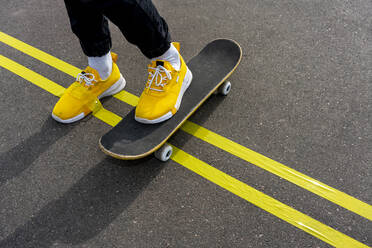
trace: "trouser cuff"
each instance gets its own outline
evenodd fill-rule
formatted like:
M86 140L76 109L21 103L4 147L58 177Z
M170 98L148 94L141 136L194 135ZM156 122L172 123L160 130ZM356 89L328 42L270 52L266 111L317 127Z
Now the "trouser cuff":
M169 49L171 44L170 42L166 42L166 43L161 46L161 47L151 50L141 50L144 55L148 58L150 59L161 56L162 55Z
M90 42L85 42L81 40L80 41L81 46L83 51L86 56L91 57L97 57L102 56L106 54L111 50L112 44L111 39L109 38L106 39L98 42L94 42L88 41Z

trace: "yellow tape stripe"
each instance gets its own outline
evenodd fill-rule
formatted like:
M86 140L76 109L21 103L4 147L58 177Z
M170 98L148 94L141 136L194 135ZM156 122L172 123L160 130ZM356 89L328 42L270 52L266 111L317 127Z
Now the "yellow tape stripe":
M48 79L33 71L7 58L0 54L0 65L6 69L38 86L43 89L52 94L59 97L63 94L65 88ZM121 119L121 117L103 108L102 108L93 115L97 118L103 120L113 126L117 124Z
M65 89L65 88L46 78L38 74L19 64L1 55L0 56L0 65L10 71L14 73L33 83L43 89L51 93L56 96L60 97L63 93Z
M304 214L247 185L232 177L216 169L208 164L173 146L174 152L171 159L183 166L225 189L285 221L314 236L322 240L327 243L337 247L367 247L367 246L352 238ZM65 89L60 86L55 87L57 84L19 64L1 55L0 56L0 66L5 68L53 94L57 96ZM110 125L113 126L122 118L106 110L102 111L98 111L96 117ZM54 86L50 88L44 86L49 83Z
M268 171L332 202L372 221L372 206L314 179L273 160L255 152L241 145L187 120L180 129L238 157L248 162ZM35 48L4 33L0 32L0 41L19 50L74 77L81 70L62 61ZM138 97L125 91L123 91L113 96L135 107L138 102ZM67 69L64 68L65 64L68 65Z
M251 150L237 143L210 131L198 125L191 122L188 122L183 125L182 130L217 147L218 147L244 160L270 172L291 182L307 190L343 207L372 221L372 206L369 205L351 196L333 188L304 174L301 173L271 159Z
M225 189L264 210L287 222L327 243L336 247L367 247L367 246L324 224L294 209L259 191L224 173L204 162L196 158L173 146L174 152L172 156L173 160L199 175Z
M115 95L113 96L120 100L127 103L128 104L134 107L135 106L139 103L138 102L139 98L136 96L128 92L123 90Z
M94 113L94 116L102 121L107 123L108 124L112 126L116 126L122 119L121 117L107 110L102 107L98 112Z
M66 73L74 77L82 71L76 67L75 67L44 52L27 44L0 31L0 41L16 49L21 51L26 54L32 57L34 57L43 62L49 65L51 65L57 69Z
M57 58L44 52L21 41L7 34L0 31L0 41L22 52L43 62L75 78L79 72L82 70ZM133 106L137 105L138 97L128 92L124 91L120 93L113 96Z

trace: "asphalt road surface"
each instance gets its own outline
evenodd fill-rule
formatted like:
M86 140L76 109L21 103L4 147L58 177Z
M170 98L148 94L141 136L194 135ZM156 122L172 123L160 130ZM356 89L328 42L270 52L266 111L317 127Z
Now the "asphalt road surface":
M98 146L98 139L111 128L109 119L99 119L92 116L72 125L62 125L51 119L51 111L58 98L53 90L38 85L59 85L66 88L74 81L74 74L63 64L59 68L56 61L63 61L73 68L84 69L88 62L71 30L63 1L33 0L1 0L0 21L0 247L294 247L366 247L372 245L372 137L371 120L372 88L372 2L368 0L300 0L296 1L252 0L154 0L155 5L169 24L173 40L180 42L183 56L187 61L212 40L218 38L235 39L243 49L242 62L230 79L233 86L228 97L213 96L189 119L201 130L207 129L208 136L201 139L196 133L180 130L168 142L180 149L169 162L163 163L152 156L136 161L115 160L102 153ZM138 97L145 85L148 61L135 46L128 43L116 27L111 23L113 51L119 54L118 65L127 81L126 91ZM111 97L102 101L105 109L123 118L133 107L126 101Z

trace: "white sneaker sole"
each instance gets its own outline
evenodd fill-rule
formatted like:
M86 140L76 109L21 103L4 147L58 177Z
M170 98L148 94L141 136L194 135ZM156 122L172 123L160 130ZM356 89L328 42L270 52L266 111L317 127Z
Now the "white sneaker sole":
M183 96L186 91L190 85L193 77L191 72L188 67L187 70L183 83L181 87L180 93L177 99L176 104L174 107L178 110L182 101ZM135 120L141 123L146 124L154 124L162 122L167 120L171 118L173 115L172 111L169 111L169 112L162 116L156 119L151 120L137 117L135 115Z
M98 99L112 95L113 95L123 90L126 85L126 82L123 76L120 73L120 77L119 80L115 83L108 89L105 91L99 96L98 95ZM84 118L85 116L84 112L83 112L69 119L62 119L52 113L52 118L59 122L66 124L72 123L80 120Z

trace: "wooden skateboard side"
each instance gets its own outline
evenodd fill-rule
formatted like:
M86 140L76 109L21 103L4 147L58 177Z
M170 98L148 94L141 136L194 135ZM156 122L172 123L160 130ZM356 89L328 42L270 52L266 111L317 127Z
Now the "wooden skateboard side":
M99 142L100 147L104 153L113 157L126 160L137 159L147 156L159 149L203 103L234 71L240 63L242 53L239 44L231 40L220 39L213 41L206 46L199 54L195 56L187 63L193 74L193 80L189 88L184 95L181 106L177 113L169 120L161 123L151 125L138 123L134 119L135 108L116 126L101 138Z

